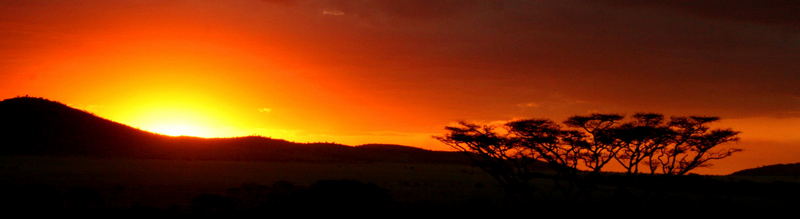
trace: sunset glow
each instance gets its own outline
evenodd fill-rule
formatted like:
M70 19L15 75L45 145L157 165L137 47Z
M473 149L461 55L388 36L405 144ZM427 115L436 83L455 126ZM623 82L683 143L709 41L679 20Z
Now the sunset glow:
M800 46L797 29L769 23L749 22L677 8L620 7L613 4L571 2L567 4L514 2L502 7L487 3L442 6L435 8L376 4L369 9L341 3L262 1L123 1L113 3L91 0L89 5L57 0L48 5L19 1L0 3L0 97L7 98L24 95L45 97L136 128L171 136L226 137L258 135L301 142L335 142L353 145L378 142L409 145L438 150L452 150L431 137L440 134L444 126L459 120L500 121L525 117L544 117L562 120L571 115L595 112L660 112L670 115L717 115L730 122L721 123L745 132L738 146L756 153L738 155L705 172L717 173L764 164L788 162L800 155L799 123L800 101L798 62ZM587 13L586 3L610 12L601 14ZM776 136L762 127L779 127ZM657 16L641 18L642 10ZM677 29L666 33L662 27ZM409 12L406 8L425 8Z
M192 108L177 108L169 109L154 107L147 110L137 111L133 112L132 118L126 119L126 124L145 130L168 135L177 136L183 135L187 136L210 137L228 137L245 135L231 130L225 130L224 127L230 127L230 124L225 124L226 121L215 121L220 118L224 118L224 114L218 114L202 112L198 112L198 110L207 109L198 107Z

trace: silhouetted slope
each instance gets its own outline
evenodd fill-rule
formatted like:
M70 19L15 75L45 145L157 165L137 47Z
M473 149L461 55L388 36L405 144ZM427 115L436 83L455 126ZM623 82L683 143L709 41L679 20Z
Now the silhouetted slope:
M20 97L0 101L0 155L77 155L111 157L172 159L296 161L323 162L327 161L348 162L421 162L444 163L466 163L465 156L455 152L438 152L403 146L387 145L366 145L357 147L328 143L296 143L283 140L260 137L219 138L173 137L151 133L98 117L92 114L72 108L60 103L41 98Z
M404 153L413 153L422 151L426 151L424 149L408 146L399 145L387 144L363 144L365 145L361 145L355 146L359 149L366 150L387 150L395 152Z
M754 168L742 170L735 172L730 175L745 176L800 176L800 163L796 163L792 164L778 164L765 166Z
M141 145L149 145L158 141L160 136L139 130L95 116L89 113L69 107L63 104L40 98L21 97L4 100L0 104L0 136L3 146L0 150L5 154L95 154L100 155L146 153L148 148Z
M356 150L362 151L363 154L372 154L376 156L375 158L385 160L392 159L396 159L409 162L437 162L460 163L467 163L468 160L466 156L457 152L431 151L419 148L407 146L386 144L366 144L364 145L360 145L355 147Z

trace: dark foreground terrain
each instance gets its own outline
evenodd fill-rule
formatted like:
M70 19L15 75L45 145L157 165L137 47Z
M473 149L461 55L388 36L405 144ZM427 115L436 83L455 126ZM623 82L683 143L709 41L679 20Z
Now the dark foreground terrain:
M510 196L497 186L491 178L480 170L464 165L396 163L334 163L160 160L130 159L107 159L72 157L5 156L0 159L0 208L5 211L22 211L32 213L124 213L128 215L168 214L173 215L228 215L241 214L254 215L288 211L320 210L345 212L352 211L401 211L435 210L458 212L483 211L505 211L532 208L558 209L579 208L583 209L624 208L642 209L676 205L683 209L716 209L720 208L773 209L796 207L800 188L797 177L756 177L698 176L676 177L634 177L611 174L583 179L567 196L562 188L568 187L565 182L557 186L549 179L536 180L538 190L526 197Z
M21 97L0 101L0 211L24 215L76 213L81 214L108 214L115 216L183 215L206 216L254 215L273 216L278 212L299 214L336 213L348 214L378 212L385 216L434 210L448 214L497 213L563 214L580 212L601 215L642 210L650 212L677 213L692 210L711 212L750 209L774 210L797 207L800 195L800 180L784 167L733 176L627 176L610 173L595 175L579 174L578 178L570 181L545 177L534 180L531 187L510 189L501 187L485 172L471 166L464 153L433 151L395 145L374 145L351 146L329 143L298 143L261 137L208 139L189 137L169 137L139 130L42 98ZM543 173L553 172L539 167Z
M270 211L312 206L321 207L362 206L366 209L402 208L456 207L482 202L499 200L502 193L494 187L492 179L479 170L464 165L389 163L333 163L287 162L210 161L123 159L109 159L70 157L6 156L0 158L0 197L2 210L47 209L54 211L83 211L87 210L149 212L184 214L196 213Z

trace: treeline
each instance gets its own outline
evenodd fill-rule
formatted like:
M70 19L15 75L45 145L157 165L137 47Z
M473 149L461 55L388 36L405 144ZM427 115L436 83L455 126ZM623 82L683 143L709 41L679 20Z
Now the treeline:
M536 167L545 164L561 176L575 175L581 170L596 173L602 172L609 163L616 162L624 168L626 173L631 175L642 174L684 175L697 168L709 166L711 161L728 157L741 150L736 148L718 149L721 144L738 140L739 132L729 129L711 129L708 124L719 120L719 117L687 116L665 118L663 114L651 113L637 113L630 118L617 114L597 114L573 116L559 124L549 119L525 119L508 122L500 126L462 122L455 126L446 127L447 133L435 138L454 148L469 154L475 164L486 171L502 184L521 184L542 174Z

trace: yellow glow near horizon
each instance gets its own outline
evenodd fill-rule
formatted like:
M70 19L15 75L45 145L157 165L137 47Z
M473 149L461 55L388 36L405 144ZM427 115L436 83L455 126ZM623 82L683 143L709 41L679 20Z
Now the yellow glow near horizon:
M171 136L184 136L207 137L215 137L208 129L204 127L200 127L196 125L178 124L157 124L153 126L155 127L145 128L153 132Z
M64 84L64 87L85 87L92 92L82 91L81 97L99 106L89 110L105 118L147 131L174 136L219 137L233 137L251 135L254 128L262 125L252 115L258 113L256 107L241 106L248 104L240 99L247 94L243 89L248 81L253 81L247 74L251 71L248 64L242 64L242 57L248 57L244 51L238 50L239 46L226 44L222 42L212 43L211 39L178 40L172 37L155 38L144 36L134 39L120 39L120 44L100 45L87 49L82 56L72 57L53 58L54 62L47 70L53 74L68 75L75 79L67 83L62 80L52 82L48 89L58 90L57 84ZM249 101L260 101L260 97L248 97ZM218 54L229 54L223 57Z
M234 135L233 133L225 133L221 130L216 130L220 125L209 119L210 115L205 115L195 112L190 109L183 110L171 109L154 109L144 112L140 112L138 116L130 119L134 120L128 123L133 126L144 130L166 135L175 136L217 137L228 137Z
M233 137L251 134L242 130L241 118L237 117L238 114L216 102L211 98L205 98L191 94L192 93L158 93L144 94L140 97L127 99L130 103L119 104L125 106L133 106L126 109L118 110L116 115L110 116L118 121L140 129L161 134L175 136L218 137Z

